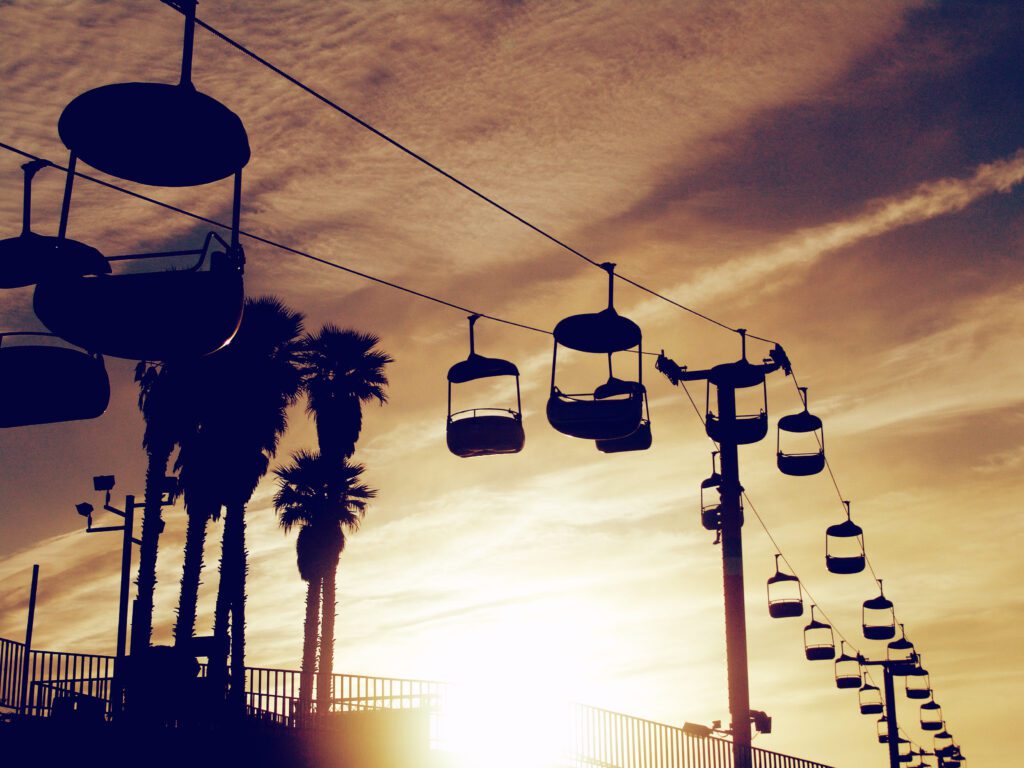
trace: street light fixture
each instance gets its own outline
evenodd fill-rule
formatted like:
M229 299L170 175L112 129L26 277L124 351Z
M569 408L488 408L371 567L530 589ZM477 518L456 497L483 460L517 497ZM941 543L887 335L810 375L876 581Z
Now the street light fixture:
M77 513L87 520L86 533L122 531L122 552L116 654L113 687L111 698L112 713L115 717L119 714L124 691L125 652L127 631L131 562L131 544L141 544L140 540L133 537L135 502L135 496L126 495L124 511L112 506L110 493L116 482L114 475L100 475L93 478L94 490L105 493L103 509L124 519L123 525L93 527L92 520L93 506L86 501L75 505Z

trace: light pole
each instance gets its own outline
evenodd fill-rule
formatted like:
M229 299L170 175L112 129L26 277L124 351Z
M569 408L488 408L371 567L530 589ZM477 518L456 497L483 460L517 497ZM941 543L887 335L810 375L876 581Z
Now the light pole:
M76 505L77 512L87 520L86 533L109 532L122 531L122 551L115 667L111 698L111 708L113 717L119 715L123 699L126 644L131 563L131 544L141 545L141 541L133 537L135 501L134 495L127 495L125 499L125 510L120 510L112 506L110 492L115 484L115 478L112 474L93 477L94 490L106 492L103 509L124 518L124 525L93 527L92 522L93 505L85 502Z
M782 369L789 373L790 365L781 347L776 345L769 359L760 364L752 364L746 360L746 329L738 329L742 343L742 358L736 362L721 364L707 370L690 371L661 354L656 367L675 385L690 381L705 381L716 390L718 414L707 413L706 432L719 446L721 470L720 497L720 522L723 568L729 703L733 738L734 765L738 768L748 768L751 764L751 716L749 690L742 541L743 510L737 446L761 441L767 434L767 408L753 416L737 415L736 389L764 388L766 374Z

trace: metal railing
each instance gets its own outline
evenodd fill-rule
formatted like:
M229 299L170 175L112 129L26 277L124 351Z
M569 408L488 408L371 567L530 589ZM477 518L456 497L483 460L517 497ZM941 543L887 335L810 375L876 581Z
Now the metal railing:
M732 743L726 739L695 737L673 726L581 704L568 705L563 736L559 737L562 764L576 768L733 768ZM109 718L114 656L32 650L29 659L29 679L25 715L48 716L76 711L98 719ZM333 674L330 713L376 710L424 710L428 716L431 748L449 750L456 744L459 730L448 707L454 689L441 681ZM246 709L250 718L283 727L301 727L324 724L322 720L302 712L299 699L301 674L298 670L246 667ZM0 638L0 707L19 710L24 644ZM751 747L751 768L828 768L825 764ZM200 666L200 676L205 676L205 665Z

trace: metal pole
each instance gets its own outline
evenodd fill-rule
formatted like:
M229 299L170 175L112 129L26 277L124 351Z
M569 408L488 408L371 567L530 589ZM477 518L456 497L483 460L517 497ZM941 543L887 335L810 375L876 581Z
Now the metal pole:
M888 732L888 744L890 768L899 768L900 764L899 757L899 737L893 676L888 663L883 663L884 683L886 702L886 712Z
M126 669L125 660L132 551L135 499L134 495L126 496L122 546L121 573L115 668L114 674L115 678L111 704L113 717L119 715L123 704L124 676Z
M729 698L735 768L749 768L751 739L748 669L742 540L743 517L741 503L742 486L740 486L737 443L721 442L720 449L722 482L720 486L722 546ZM719 386L717 392L720 419L723 424L734 423L736 416L735 388Z
M33 568L26 629L22 667L21 688L19 701L20 705L20 714L25 716L28 712L28 702L30 659L32 651L32 640L38 581L39 565L35 564Z

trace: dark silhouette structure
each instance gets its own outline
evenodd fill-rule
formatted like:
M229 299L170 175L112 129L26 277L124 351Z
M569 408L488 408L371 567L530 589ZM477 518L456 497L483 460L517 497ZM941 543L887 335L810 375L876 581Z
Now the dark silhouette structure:
M469 457L516 453L523 449L525 442L518 368L510 361L482 356L475 352L475 324L480 315L470 315L469 320L469 332L470 350L467 359L454 364L448 371L448 415L446 425L446 439L449 450L454 454L464 458ZM499 377L512 377L515 383L516 405L515 410L493 407L475 407L452 412L452 397L453 385Z
M782 473L793 476L806 476L820 473L825 468L825 456L823 426L820 418L810 413L807 408L807 387L799 388L804 407L802 412L785 416L779 419L777 430L777 466ZM798 434L813 434L819 447L817 451L807 452L783 452L783 433Z

